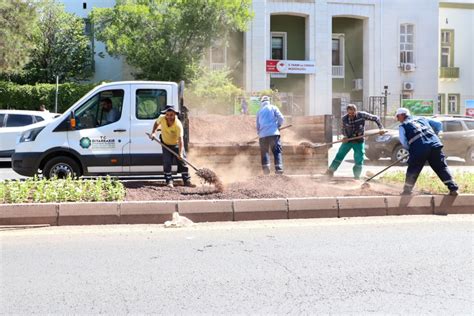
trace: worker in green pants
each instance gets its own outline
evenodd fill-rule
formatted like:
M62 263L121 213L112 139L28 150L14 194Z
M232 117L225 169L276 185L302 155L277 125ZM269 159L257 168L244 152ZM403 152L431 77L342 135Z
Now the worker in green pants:
M374 121L380 130L380 135L384 134L383 126L380 121L380 117L361 111L357 111L356 105L352 104L347 104L347 114L342 117L342 133L344 137L343 142L336 155L335 159L333 160L326 173L327 175L332 177L337 169L340 165L351 148L354 152L354 156L355 164L353 168L354 179L360 179L364 160L365 150L364 138L348 141L348 139L364 135L365 127L365 121L367 120Z

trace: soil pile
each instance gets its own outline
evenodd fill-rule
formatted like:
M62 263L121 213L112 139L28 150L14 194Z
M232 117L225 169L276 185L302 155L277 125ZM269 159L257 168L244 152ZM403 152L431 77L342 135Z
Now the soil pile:
M195 200L218 199L250 199L273 198L310 197L358 196L391 195L398 195L401 191L401 187L397 186L391 186L375 183L371 183L371 188L365 190L361 189L361 182L349 179L340 180L318 179L307 177L292 177L277 175L255 177L245 182L238 182L227 185L224 191L220 192L215 188L211 186L200 186L193 188L177 186L174 188L168 188L164 186L162 182L143 181L137 182L125 182L124 184L127 190L126 200L130 201L145 200Z
M240 115L227 116L221 115L208 115L204 116L189 117L190 133L190 144L241 144L255 140L257 144L256 120L256 116ZM302 139L299 139L294 131L295 127L292 127L281 131L281 138L283 143L291 143L298 142Z

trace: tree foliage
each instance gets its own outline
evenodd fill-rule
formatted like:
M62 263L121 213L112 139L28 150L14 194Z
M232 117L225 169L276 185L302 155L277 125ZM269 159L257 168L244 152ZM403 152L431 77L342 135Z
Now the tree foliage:
M37 14L34 6L27 1L21 0L9 0L5 1L0 1L0 72L9 73L21 70L28 61L30 51L33 47L32 40L34 29L30 26L35 24Z
M47 83L51 83L55 82L55 77L59 76L60 81L76 81L86 79L92 74L92 67L93 57L91 47L91 41L90 37L84 34L84 21L79 17L73 14L66 12L63 5L58 4L51 0L45 0L40 3L38 27L33 39L35 47L31 53L31 61L25 66L24 71L21 75L26 83L33 83L38 82Z
M229 69L213 70L202 68L198 73L198 75L191 80L189 88L185 90L185 96L186 104L189 109L199 111L204 113L223 114L233 114L234 108L234 99L239 96L243 95L243 91L232 83Z
M118 0L114 8L94 9L92 13L92 18L95 28L97 39L106 43L108 53L114 56L125 56L127 63L138 69L137 78L152 80L169 80L176 81L193 77L206 48L210 47L214 40L224 38L231 31L244 31L248 22L252 16L250 9L252 0Z

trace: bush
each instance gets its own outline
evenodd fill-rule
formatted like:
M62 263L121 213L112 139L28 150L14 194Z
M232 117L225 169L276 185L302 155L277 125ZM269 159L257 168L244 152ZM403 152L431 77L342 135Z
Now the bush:
M53 179L49 180L45 179L30 178L24 181L16 180L7 180L0 183L0 203L24 203L33 202L37 203L52 202L80 202L103 201L120 201L124 199L125 195L125 190L122 183L107 177L105 179L99 178L95 180L79 179L81 180L74 180L70 178L64 179Z
M49 111L54 111L56 86L55 84L20 85L13 83L4 81L0 81L0 109L6 109L29 110L38 110L40 104L44 104ZM65 83L59 85L58 104L58 112L62 113L89 91L94 88L97 84L87 84Z

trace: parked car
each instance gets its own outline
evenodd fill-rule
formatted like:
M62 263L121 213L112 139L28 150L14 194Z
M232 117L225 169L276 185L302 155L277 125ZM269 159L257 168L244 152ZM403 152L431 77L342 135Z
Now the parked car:
M10 110L0 110L0 160L10 160L15 148L16 141L24 130L28 128L28 126L39 122L52 120L54 117L59 116L59 114L42 111L11 110Z
M444 151L447 156L453 156L465 159L467 164L474 164L474 119L466 117L443 116L433 117L443 123L443 132L439 135L444 145ZM380 135L368 137L365 147L367 159L374 161L383 158L389 157L394 162L409 152L401 146L399 139L399 134L398 127L398 123L386 129L389 131L384 135ZM404 159L401 163L405 163L409 159ZM376 132L376 130L366 132L369 133Z

